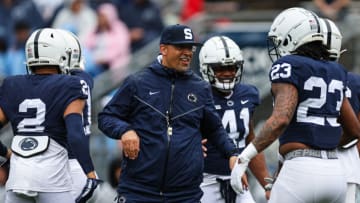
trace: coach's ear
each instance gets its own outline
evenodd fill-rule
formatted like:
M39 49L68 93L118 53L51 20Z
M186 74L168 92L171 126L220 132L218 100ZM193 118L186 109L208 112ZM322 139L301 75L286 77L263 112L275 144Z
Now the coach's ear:
M161 55L166 56L168 52L168 45L164 44L160 44L160 51Z

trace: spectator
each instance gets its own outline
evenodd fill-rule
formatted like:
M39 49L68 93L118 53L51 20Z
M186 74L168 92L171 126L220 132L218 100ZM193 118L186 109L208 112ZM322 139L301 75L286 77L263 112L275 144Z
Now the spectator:
M134 52L138 50L142 47L156 38L160 36L162 29L164 28L163 21L161 14L161 11L157 5L150 0L130 0L130 2L124 6L118 4L119 8L119 13L120 17L130 29L131 45L131 51Z
M181 22L185 22L184 23L191 19L193 17L203 12L204 10L204 0L199 0L195 1L191 0L186 0L183 2L183 6L181 10L180 16Z
M13 19L8 17L11 16L11 13L16 4L14 0L1 0L0 3L0 35L5 37L6 43L8 44L13 40L12 35L13 37L13 27L12 29L13 23Z
M27 73L27 71L25 67L24 68L25 56L25 45L26 41L30 35L31 33L31 29L29 24L25 21L19 21L17 22L16 22L14 27L15 39L14 43L10 46L7 52L6 61L6 65L4 73L6 76L13 75L23 74Z
M351 0L313 0L313 1L315 5L318 9L318 13L320 17L323 17L328 18L335 21L338 20L343 20L345 16L346 16L348 12L348 8L350 4Z
M0 35L0 77L4 77L5 75L6 66L7 64L6 65L7 55L6 57L7 53L7 41L5 36Z
M70 31L78 35L81 42L83 42L85 36L91 32L96 26L97 19L96 18L96 12L88 5L86 0L66 0L64 6L58 13L55 17L53 22L52 27L57 28L65 29Z
M38 9L34 3L33 0L19 0L14 2L16 2L16 3L11 12L11 17L15 22L20 21L25 21L29 26L31 30L32 31L39 28L43 27L45 23Z
M53 19L54 17L63 6L65 0L50 0L52 1L46 0L33 0L34 3L36 7L40 13L43 19L44 23L44 27L48 27L52 25Z
M87 56L87 58L91 57L91 59L86 61L94 60L94 64L86 63L86 70L94 76L103 71L110 69L117 69L121 71L122 75L126 75L127 64L129 63L130 57L130 36L128 28L126 26L118 17L116 8L110 3L104 3L99 6L97 10L97 25L93 31L89 33L85 39L84 47L90 52L90 56Z

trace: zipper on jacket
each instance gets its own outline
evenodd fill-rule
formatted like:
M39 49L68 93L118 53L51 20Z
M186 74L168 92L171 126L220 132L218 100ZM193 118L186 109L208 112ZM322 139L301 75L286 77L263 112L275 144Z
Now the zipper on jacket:
M164 173L160 191L160 195L162 195L163 194L164 186L167 174L167 169L169 154L170 143L172 134L173 134L172 122L171 117L172 119L173 101L175 85L175 81L172 77L171 84L170 103L169 110L167 111L166 112L167 132L168 141L167 144L167 150L165 162L164 167Z

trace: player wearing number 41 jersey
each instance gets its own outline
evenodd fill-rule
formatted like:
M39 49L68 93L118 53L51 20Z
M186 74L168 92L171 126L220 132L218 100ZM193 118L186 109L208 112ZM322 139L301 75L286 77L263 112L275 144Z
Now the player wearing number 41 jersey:
M259 94L257 88L251 85L245 84L240 84L243 68L243 58L241 50L235 42L226 36L214 36L207 40L202 47L199 53L200 69L204 79L212 85L212 89L215 108L222 121L223 126L227 131L229 136L241 152L249 142L254 138L254 134L252 116L256 107L260 104ZM206 156L204 164L204 178L201 187L204 193L201 201L208 203L246 203L254 202L249 190L240 195L238 195L230 188L230 169L226 160L216 146L209 141L206 146L207 147ZM265 181L264 178L268 176L265 164L264 156L261 152L250 164L250 168L264 188L267 184L267 191L271 188ZM268 197L270 192L266 192Z
M250 143L238 157L238 161L231 174L231 183L235 191L242 192L240 176L244 173L249 161L259 152L263 150L279 137L279 152L284 158L283 166L273 186L269 203L284 203L323 202L341 203L345 202L346 186L346 181L344 172L336 153L336 149L342 133L341 126L350 136L360 137L360 125L345 94L347 82L347 73L341 65L330 60L330 55L327 48L323 43L324 37L318 18L314 13L301 8L291 8L282 12L275 18L268 35L269 41L273 47L269 47L269 56L277 56L269 74L271 89L274 99L274 106L272 114L266 121L258 136Z
M68 151L70 147L88 178L96 178L88 146L83 144L85 140L82 118L83 107L88 96L84 86L84 81L76 77L65 75L67 72L66 65L71 54L66 46L66 40L60 32L54 29L45 28L34 31L27 41L26 46L26 52L27 66L32 74L8 77L4 81L0 90L0 121L2 125L10 121L14 135L11 148L13 152L10 162L10 172L6 187L6 203L21 203L34 202L38 203L59 202L74 202L75 200L71 193L72 185L68 162Z

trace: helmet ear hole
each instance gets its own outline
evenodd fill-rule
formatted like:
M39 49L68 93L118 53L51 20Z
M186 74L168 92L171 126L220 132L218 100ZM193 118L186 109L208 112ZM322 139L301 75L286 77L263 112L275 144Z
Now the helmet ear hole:
M283 46L287 46L288 44L288 39L286 38L283 43Z

